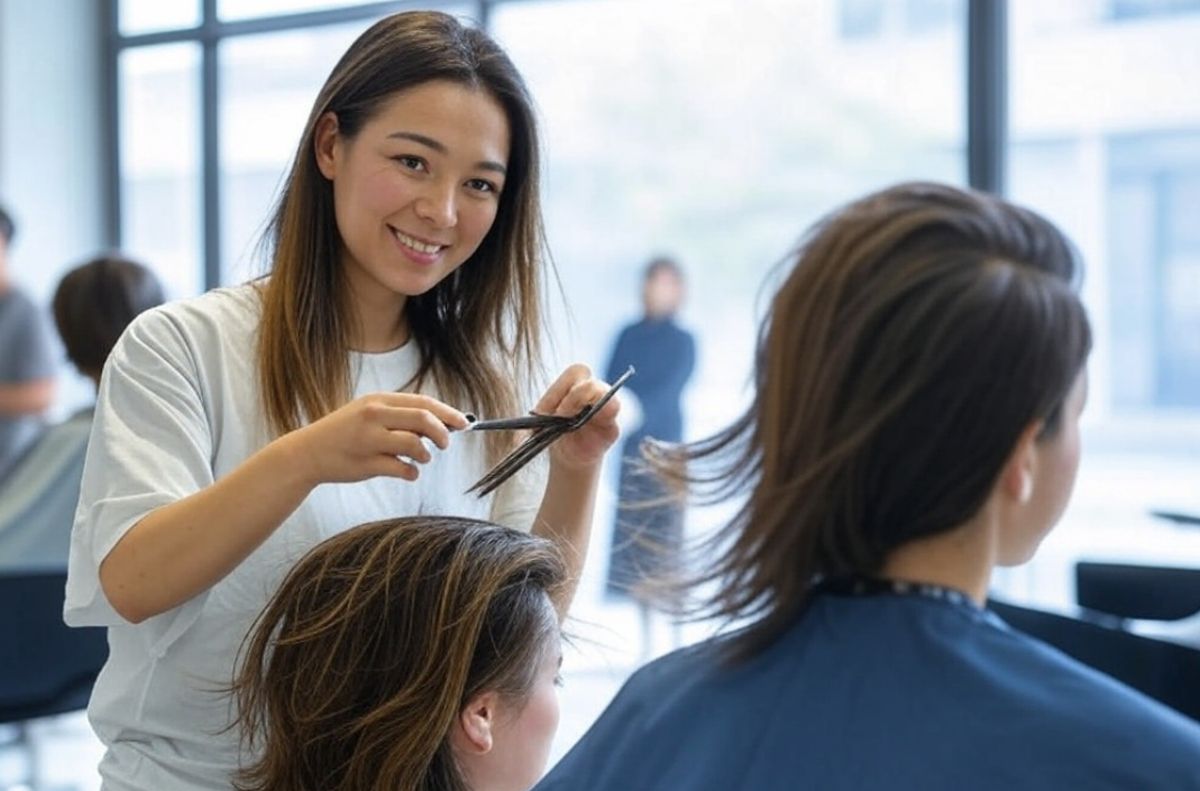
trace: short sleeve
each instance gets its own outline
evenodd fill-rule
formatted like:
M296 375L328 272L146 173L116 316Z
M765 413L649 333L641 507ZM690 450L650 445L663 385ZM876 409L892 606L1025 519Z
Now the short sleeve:
M199 491L213 482L213 443L201 375L190 337L173 317L159 309L140 315L118 341L103 372L82 479L80 498L73 525L64 619L73 626L112 626L126 623L105 599L97 573L101 562L132 526L156 509ZM182 631L177 619L194 620L206 593L152 620L172 632Z

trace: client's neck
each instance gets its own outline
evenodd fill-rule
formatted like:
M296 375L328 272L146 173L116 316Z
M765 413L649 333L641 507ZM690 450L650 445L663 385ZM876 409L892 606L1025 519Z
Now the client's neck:
M993 534L981 520L970 522L958 528L936 535L913 540L894 550L884 563L880 573L885 578L935 584L959 590L968 595L981 606L985 603L996 556Z

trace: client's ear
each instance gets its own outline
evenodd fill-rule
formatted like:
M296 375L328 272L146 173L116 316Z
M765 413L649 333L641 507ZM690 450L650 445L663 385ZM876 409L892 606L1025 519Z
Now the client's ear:
M1019 504L1027 503L1032 497L1036 473L1038 440L1044 425L1042 421L1036 421L1028 426L1021 434L1002 472L1000 483L1003 492Z
M459 715L457 725L453 730L454 745L456 749L468 754L482 755L489 752L493 745L493 730L498 712L499 696L495 691L481 693L468 702Z

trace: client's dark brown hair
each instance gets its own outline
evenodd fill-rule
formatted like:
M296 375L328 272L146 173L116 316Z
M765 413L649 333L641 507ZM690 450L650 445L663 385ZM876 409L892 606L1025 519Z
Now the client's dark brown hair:
M891 551L912 540L952 530L969 520L982 506L1024 429L1039 422L1045 438L1058 431L1063 403L1085 364L1091 345L1089 322L1076 290L1081 274L1074 249L1062 232L1040 215L987 194L933 183L905 183L871 194L825 217L802 240L773 299L759 336L753 404L734 424L709 438L687 446L648 446L648 461L665 477L699 492L702 500L743 502L732 520L700 548L696 561L705 563L692 588L709 592L692 613L750 625L733 636L731 654L745 659L771 643L805 607L813 581L824 576L877 574Z
M239 773L235 786L246 791L321 791L381 789L465 791L465 784L451 752L449 734L460 711L478 694L492 690L519 704L527 700L546 652L556 648L559 626L552 600L566 580L566 569L553 544L522 532L475 520L444 517L410 517L365 524L328 539L309 552L290 572L246 639L234 688L244 746L258 759Z

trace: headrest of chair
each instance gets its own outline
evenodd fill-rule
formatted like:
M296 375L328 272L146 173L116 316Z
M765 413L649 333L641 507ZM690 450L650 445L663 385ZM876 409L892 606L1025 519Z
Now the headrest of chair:
M1126 618L1170 621L1185 618L1200 613L1200 569L1175 567L1149 566L1094 562L1078 562L1075 568L1077 604L1087 609Z

